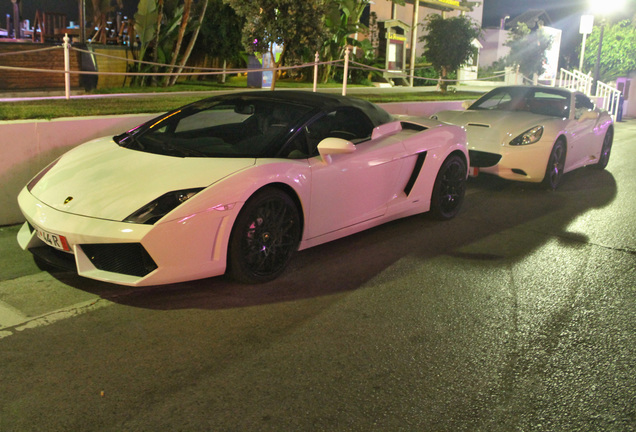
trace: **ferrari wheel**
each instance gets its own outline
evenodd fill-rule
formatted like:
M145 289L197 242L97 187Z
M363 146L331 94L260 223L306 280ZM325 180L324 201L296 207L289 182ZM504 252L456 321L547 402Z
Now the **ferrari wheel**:
M260 283L272 280L281 274L297 249L300 237L300 220L296 205L288 195L276 188L266 188L259 191L248 200L239 214L233 227L229 245L228 258L228 266L230 274L235 280L245 283Z
M461 207L466 190L467 168L465 161L459 155L451 155L443 163L437 175L433 189L430 214L436 219L445 220L451 219L457 215Z
M598 163L595 168L602 170L605 169L609 161L613 140L613 131L610 127L606 133L603 142L601 152Z
M566 149L563 141L560 140L555 143L549 158L543 183L548 189L555 190L561 182L564 172L566 153Z

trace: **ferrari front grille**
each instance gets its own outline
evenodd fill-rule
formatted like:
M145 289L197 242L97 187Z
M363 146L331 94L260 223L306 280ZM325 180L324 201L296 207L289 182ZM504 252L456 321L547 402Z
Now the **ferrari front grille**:
M145 249L140 243L116 243L114 244L82 244L81 248L85 254L97 269L105 271L133 276L141 277L145 276L157 268L157 265Z

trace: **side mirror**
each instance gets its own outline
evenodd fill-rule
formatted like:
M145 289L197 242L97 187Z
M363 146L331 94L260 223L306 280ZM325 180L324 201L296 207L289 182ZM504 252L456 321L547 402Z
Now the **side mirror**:
M351 142L340 138L329 137L324 139L318 144L317 148L324 162L328 163L331 159L330 156L334 154L346 154L353 153L356 149L355 145Z
M584 112L583 112L581 116L578 119L578 121L593 120L597 120L599 117L599 112L595 110L588 110Z
M472 105L474 101L466 100L462 102L462 109L466 110Z

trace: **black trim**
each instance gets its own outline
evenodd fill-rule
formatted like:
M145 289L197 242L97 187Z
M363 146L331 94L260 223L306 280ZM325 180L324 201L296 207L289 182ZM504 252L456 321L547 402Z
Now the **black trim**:
M494 154L492 153L473 150L469 150L470 166L475 167L489 167L497 165L501 159L502 156L499 154Z
M36 264L38 259L43 263L60 270L69 271L77 271L75 259L74 255L69 253L63 252L48 246L40 246L42 247L29 248L28 251L32 253L36 259Z
M409 195L420 173L426 157L427 152L425 151L418 154L416 162L410 177L404 189L407 196Z
M415 123L402 121L401 124L402 130L412 130L420 132L428 129L428 127L418 124Z
M140 243L116 243L112 244L86 244L80 245L83 251L97 269L106 271L140 277L145 276L156 269L157 265L145 249Z

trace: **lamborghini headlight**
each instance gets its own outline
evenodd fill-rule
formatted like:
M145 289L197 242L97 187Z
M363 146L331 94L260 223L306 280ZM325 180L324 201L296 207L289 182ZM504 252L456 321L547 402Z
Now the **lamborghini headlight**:
M526 131L522 134L518 136L511 141L510 140L510 145L516 146L532 144L538 142L541 138L544 130L543 126L536 126Z
M126 218L123 222L127 222L141 224L153 224L178 206L194 196L204 188L196 188L194 189L188 189L169 192L163 195L144 206Z

